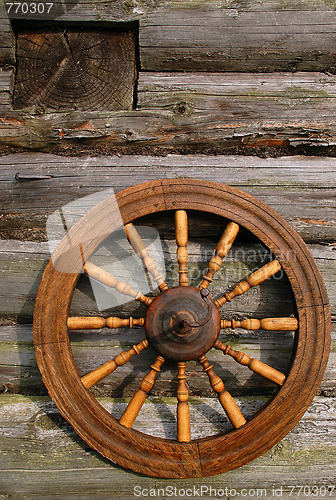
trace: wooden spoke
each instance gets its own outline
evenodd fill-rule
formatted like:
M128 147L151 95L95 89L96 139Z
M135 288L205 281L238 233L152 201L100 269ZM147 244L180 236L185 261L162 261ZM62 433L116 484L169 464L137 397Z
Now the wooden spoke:
M220 377L215 374L213 370L213 365L210 365L209 361L205 355L204 355L198 359L203 366L203 370L207 373L210 383L213 389L218 393L218 397L221 404L229 419L234 427L238 428L245 424L246 420L236 404L233 399L229 392L225 390L224 384Z
M164 281L162 275L159 273L154 260L149 254L148 250L141 238L138 232L132 223L130 223L125 225L125 229L127 237L134 250L141 259L145 267L153 277L158 286L161 291L168 289L168 285Z
M163 357L158 356L155 361L153 365L151 365L151 369L147 375L145 376L140 385L140 389L135 393L125 410L119 421L119 423L123 425L128 428L131 428L146 398L148 393L152 388L154 384L157 373L159 373L162 365L165 361Z
M249 290L252 287L260 284L275 274L281 269L281 265L277 260L273 260L262 267L249 276L245 282L245 280L236 285L230 293L225 293L221 298L214 300L218 308L220 307L228 301L230 301L235 297L243 294Z
M188 253L187 249L188 235L188 225L187 212L183 210L177 210L175 213L175 224L176 242L178 247L177 252L177 258L179 266L179 286L188 286L187 269Z
M250 357L245 353L238 351L233 350L229 345L224 345L221 341L217 340L214 347L220 350L234 358L237 362L249 368L254 372L262 376L267 379L276 383L282 386L286 378L284 374L279 371L260 361Z
M263 329L261 330L280 331L295 331L298 327L298 322L297 318L291 317L284 317L280 318L265 318L260 320L258 319L245 319L241 321L233 320L225 321L227 320L221 320L221 329L230 328L234 329L237 328L241 328L249 330L256 330Z
M239 225L231 221L227 226L223 233L217 246L215 251L215 255L211 258L208 269L207 273L204 277L203 281L199 286L200 289L204 288L208 288L209 284L213 281L213 277L215 273L219 270L222 264L223 259L229 251L238 233L239 229Z
M145 318L134 318L130 317L125 319L116 317L110 317L106 318L100 317L69 317L67 321L67 325L69 330L94 329L100 329L105 327L112 328L117 328L125 326L132 328L135 326L144 326Z
M84 267L84 272L91 277L112 288L114 288L124 295L129 295L134 299L142 302L146 305L149 306L153 300L152 298L145 296L140 292L135 291L131 286L119 280L114 276L108 272L92 263L86 262L83 267Z
M189 396L188 387L186 381L187 377L185 373L186 369L186 362L178 362L178 380L177 397L178 401L177 410L177 440L180 442L188 442L191 440L190 421L190 414L188 400Z
M138 354L149 346L147 339L143 339L138 345L133 345L131 349L123 352L117 355L114 359L109 361L98 367L81 378L83 385L87 388L92 386L113 372L117 367L125 364L136 354Z

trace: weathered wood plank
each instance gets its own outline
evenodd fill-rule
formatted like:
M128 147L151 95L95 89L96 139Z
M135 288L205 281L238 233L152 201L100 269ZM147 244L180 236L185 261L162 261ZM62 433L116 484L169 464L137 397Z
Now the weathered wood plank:
M143 72L140 76L138 88L138 109L163 109L177 113L177 106L185 103L185 113L220 112L228 119L232 119L236 117L245 118L270 118L277 119L280 115L285 119L290 120L294 113L297 119L308 118L314 108L321 118L330 118L334 113L333 109L336 104L336 77L316 73L248 74L243 75L235 73L224 74L204 73L189 74L157 73L149 73Z
M36 14L12 8L8 14L9 6L4 3L1 17L3 21L10 19L42 21L46 20L92 22L140 22L140 54L143 70L171 70L252 71L301 70L316 71L329 69L335 66L335 11L327 0L316 2L305 1L287 2L269 0L261 3L256 0L245 2L202 1L188 2L184 0L151 2L147 0L139 0L135 2L115 1L112 9L109 1L88 1L69 0L65 3L60 0L55 0L50 10Z
M203 497L208 498L211 486L213 492L227 489L239 493L244 489L250 491L259 489L258 496L271 497L275 489L286 500L291 499L289 486L303 484L309 487L320 485L326 486L329 497L335 498L335 491L328 491L328 485L333 486L335 475L334 457L335 409L334 401L327 398L317 397L300 422L277 446L251 463L237 470L215 477L186 480L166 480L150 478L129 472L102 458L80 439L58 413L53 403L47 398L25 398L21 396L6 395L1 397L0 422L2 438L1 443L2 468L0 474L0 494L19 498L80 498L86 500L90 498L134 498L134 492L143 491L146 495L152 487L152 497L159 488L165 489L168 485L178 491L196 487L196 496L203 488ZM175 430L174 416L176 409L176 401L170 398L159 400L153 398L142 408L137 425L141 427L149 421L154 432L160 431L165 436L171 436ZM195 424L192 430L200 433L212 431L218 432L222 414L212 400L205 399L199 404L191 403L191 409ZM102 398L101 402L107 409L117 411L124 405L123 401ZM244 410L258 407L263 400L242 400L238 403L244 406Z
M226 147L286 147L300 144L329 146L336 144L335 109L335 78L318 73L293 75L289 74L257 75L236 74L218 75L211 73L192 75L166 73L155 76L140 72L137 110L112 113L101 111L62 113L44 113L41 107L28 109L24 112L8 112L0 116L0 144L40 149L49 146L60 149L79 144L88 147L120 148L126 151L145 147L167 152L184 147L203 149L210 148L217 152Z
M240 8L229 4L224 7L216 2L198 2L193 8L181 1L162 4L158 9L141 20L140 29L140 56L143 69L159 71L183 71L187 70L206 71L280 71L297 70L320 71L334 66L334 48L336 33L334 28L336 12L330 12L326 15L325 9L309 11L303 10L296 5L288 8L282 2L282 8L272 10L268 8L264 9L262 5L255 9L257 1Z
M46 244L16 242L16 249L13 253L13 243L5 241L1 243L0 300L2 320L31 320L35 296L47 258ZM36 365L30 326L17 325L0 328L1 375L0 382L4 390L32 394L45 393ZM97 332L71 331L74 357L82 375L114 357L122 350L126 350L144 338L144 331L140 328L131 329L123 328L116 330L105 329ZM287 283L276 280L270 280L221 308L224 319L254 317L290 316L293 311ZM255 332L251 333L241 329L233 330L229 329L222 333L222 341L267 363L283 372L287 371L292 343L292 333ZM211 288L212 295L218 297L263 264L267 254L260 246L254 245L245 246L238 243L226 257L223 272L217 273ZM105 395L115 391L117 396L128 396L137 388L140 378L153 360L153 353L145 351L130 364L120 368L112 375L108 377L94 389L97 394ZM224 358L221 352L213 351L211 357L233 393L264 392L270 390L270 384L229 358ZM334 320L336 316L335 306L336 302L336 258L332 247L310 246L323 275L329 295ZM189 267L191 284L197 285L200 281L215 246L203 241L201 245L189 244ZM87 280L82 280L75 292L71 315L101 315ZM165 256L167 271L166 281L171 286L177 285L177 267L175 259L175 243L165 240ZM188 383L193 394L208 395L210 390L197 363L190 363L190 369L194 376ZM104 311L104 315L111 315L140 317L145 315L145 306L132 302ZM320 390L328 393L334 391L336 376L335 344L333 339L332 351L327 372ZM157 394L168 390L170 395L174 388L172 366L165 367L155 388Z
M88 158L69 158L52 155L28 153L1 157L0 177L2 188L0 192L0 205L2 209L2 216L0 220L0 229L2 237L16 239L45 239L45 224L47 216L55 210L80 197L111 187L116 191L146 181L162 178L187 177L228 183L256 196L283 215L299 232L307 242L317 242L336 241L335 210L335 166L333 158L295 157L272 158L264 159L253 157L221 156L187 156L169 155L165 157L132 156ZM29 182L15 182L15 175L19 172L23 180L32 180ZM38 180L40 174L42 179Z
M12 99L12 94L14 74L12 69L6 70L0 68L0 112L5 112L11 109Z
M15 64L15 48L14 37L8 15L7 16L6 4L4 0L0 2L0 65L11 64Z
M35 359L35 354L32 342L32 325L12 325L0 327L0 345L1 359L0 392L19 393L33 395L46 393ZM74 359L82 376L113 358L121 352L130 349L134 343L139 343L146 336L141 328L131 330L123 328L118 330L78 331L70 334ZM274 332L256 331L252 333L242 329L222 331L220 339L235 349L240 350L282 372L287 373L292 348L293 336L290 332ZM214 365L217 373L225 380L226 387L233 395L270 394L274 388L273 384L215 350L211 350L208 357ZM93 394L101 396L112 395L116 397L131 397L138 388L141 380L146 374L155 357L153 351L147 350L129 364L119 368L92 388ZM212 391L205 376L197 362L189 362L188 367L188 383L190 394L194 396L212 396ZM173 363L166 363L153 389L153 395L174 396L177 388L176 367ZM336 353L335 349L336 327L334 322L333 328L331 353L326 371L319 390L320 394L335 396L336 368Z

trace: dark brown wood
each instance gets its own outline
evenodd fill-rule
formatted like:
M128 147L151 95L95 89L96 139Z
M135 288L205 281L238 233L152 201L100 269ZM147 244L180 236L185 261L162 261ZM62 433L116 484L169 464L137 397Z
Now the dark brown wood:
M154 300L147 310L145 325L146 335L151 346L164 357L176 361L185 361L196 359L207 352L214 344L218 336L220 328L220 315L214 302L209 299L207 302L203 300L200 291L196 288L180 285L164 292Z
M52 110L82 110L86 111L99 110L107 110L114 111L133 109L134 91L136 76L135 43L135 35L131 33L112 33L108 31L99 31L92 29L57 28L37 30L20 30L17 35L17 70L14 91L14 109L34 107L37 112Z
M253 459L271 447L294 426L310 403L319 386L326 364L329 350L330 312L327 296L321 276L306 246L299 236L278 214L258 200L233 188L208 182L199 182L188 179L177 179L152 182L119 193L117 197L124 223L132 222L135 213L142 216L165 210L199 210L225 217L250 230L272 251L286 273L292 287L298 313L299 325L292 363L284 385L271 397L267 404L244 425L230 432L189 443L179 443L143 435L121 426L81 384L76 366L71 352L66 324L71 299L78 277L75 273L68 274L60 273L49 263L42 279L37 299L34 323L34 337L37 359L48 389L62 413L86 441L105 456L136 471L156 476L169 477L190 477L214 474L237 467ZM91 225L99 226L102 236L111 225L110 203L107 199L76 227L76 237L81 238L81 233L87 234ZM89 242L84 249L87 256L95 249ZM74 256L73 266L75 270L80 264L80 257ZM62 256L62 245L58 252Z

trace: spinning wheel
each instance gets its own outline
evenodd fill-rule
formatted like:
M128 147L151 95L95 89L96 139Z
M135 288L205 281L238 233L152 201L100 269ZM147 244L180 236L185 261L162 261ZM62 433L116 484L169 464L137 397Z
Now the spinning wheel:
M215 475L243 465L265 452L288 433L307 409L320 384L326 364L329 349L330 317L328 302L322 279L313 259L301 238L277 213L255 198L225 185L184 179L150 182L127 189L115 195L129 241L161 292L155 297L145 296L89 260L94 250L114 228L116 207L108 198L88 212L69 232L69 236L60 243L42 278L37 297L34 320L34 340L38 364L49 392L59 410L84 440L104 456L125 467L152 476L179 478ZM286 274L293 292L297 317L232 320L222 320L219 312L224 305L276 274L282 268ZM88 328L115 328L136 326L144 328L143 341L81 377L73 357L69 340L69 330ZM165 360L176 363L177 385L177 405L176 440L154 437L131 428L151 390ZM82 268L87 275L146 305L146 315L139 318L68 317L72 298ZM211 364L211 348L219 350L242 365L270 381L278 388L265 405L247 420ZM296 331L290 369L284 373L225 344L219 338L220 329L237 327L253 330ZM218 297L211 297L211 282L235 240L240 227L247 229L272 251L274 258L231 289ZM189 360L198 360L209 380L211 386L233 427L230 431L199 439L191 439L192 423L189 410L188 365ZM89 388L148 348L154 350L155 359L119 420L112 416L94 397ZM132 222L136 218L167 211L175 221L179 286L168 287ZM188 212L196 210L223 217L223 234L209 263L207 272L197 288L190 285L188 278ZM67 272L61 272L58 263L67 262Z

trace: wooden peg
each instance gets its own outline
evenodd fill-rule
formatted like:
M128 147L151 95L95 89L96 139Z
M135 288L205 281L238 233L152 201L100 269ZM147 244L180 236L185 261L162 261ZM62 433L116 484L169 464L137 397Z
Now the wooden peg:
M295 331L298 327L298 322L297 318L291 317L284 317L280 318L265 318L260 320L258 319L245 319L240 321L236 320L221 320L221 329L230 328L234 329L237 328L241 328L249 330L256 330L263 329L261 330L280 331Z
M131 286L119 280L114 276L108 272L92 263L86 262L83 267L84 267L84 272L88 275L106 285L117 290L122 294L131 296L134 299L142 302L146 305L149 306L153 300L152 298L145 296L140 292L135 291Z
M125 319L114 317L105 318L101 317L69 317L67 321L68 330L95 329L100 329L105 327L112 328L118 328L123 326L127 326L131 328L134 326L144 326L145 318L132 318L132 317Z
M177 210L175 213L175 224L176 242L178 247L177 252L177 258L179 266L179 286L188 286L188 280L187 276L188 272L187 268L188 254L187 248L188 236L188 227L187 212L183 210Z
M191 440L190 421L190 413L188 401L189 395L188 387L186 381L186 362L178 362L178 380L177 397L178 401L177 410L177 440L180 442L188 442Z
M239 225L231 221L227 226L223 233L217 246L215 251L215 255L211 258L208 269L207 273L199 287L200 289L204 288L208 288L209 284L213 281L213 277L215 273L219 270L222 264L223 259L229 251L239 231Z
M249 368L254 372L278 384L282 386L286 378L284 374L277 370L262 362L251 357L245 353L238 351L233 350L229 345L224 345L221 341L217 340L214 345L214 347L220 350L229 355L233 358L239 363Z
M130 317L130 318L123 319L116 317L108 317L106 320L106 326L109 328L118 328L124 326L128 326L126 327L132 328L135 326L144 326L145 320L145 318L134 318Z
M101 317L69 317L67 320L67 324L68 330L92 329L100 329L104 327L105 327L106 322L105 318Z
M152 388L154 384L156 375L160 372L160 368L164 362L164 357L158 356L155 361L153 365L151 365L151 369L147 375L145 376L140 385L140 389L135 393L125 410L119 421L119 423L123 425L128 428L131 428L141 408L144 403L148 393Z
M207 373L210 383L212 387L218 395L219 400L223 408L232 424L235 428L239 428L246 423L245 419L229 392L225 390L224 384L220 377L215 374L213 370L213 365L210 365L206 356L204 355L198 359L203 366L203 370Z
M245 293L252 287L260 284L275 274L281 269L281 265L277 260L273 260L260 268L248 277L246 281L245 280L236 285L230 293L225 293L221 298L214 300L218 308L228 301L231 301L235 296L241 295Z
M136 345L133 345L131 349L123 352L117 355L114 359L109 361L98 367L81 378L83 385L87 388L92 386L113 372L117 367L125 364L136 354L140 354L140 352L148 347L148 343L147 339L145 339Z
M149 254L148 250L140 236L138 232L132 223L130 223L125 225L125 229L127 237L134 250L141 259L145 267L152 276L161 291L168 289L168 285L164 281L162 275L159 273L154 260Z

